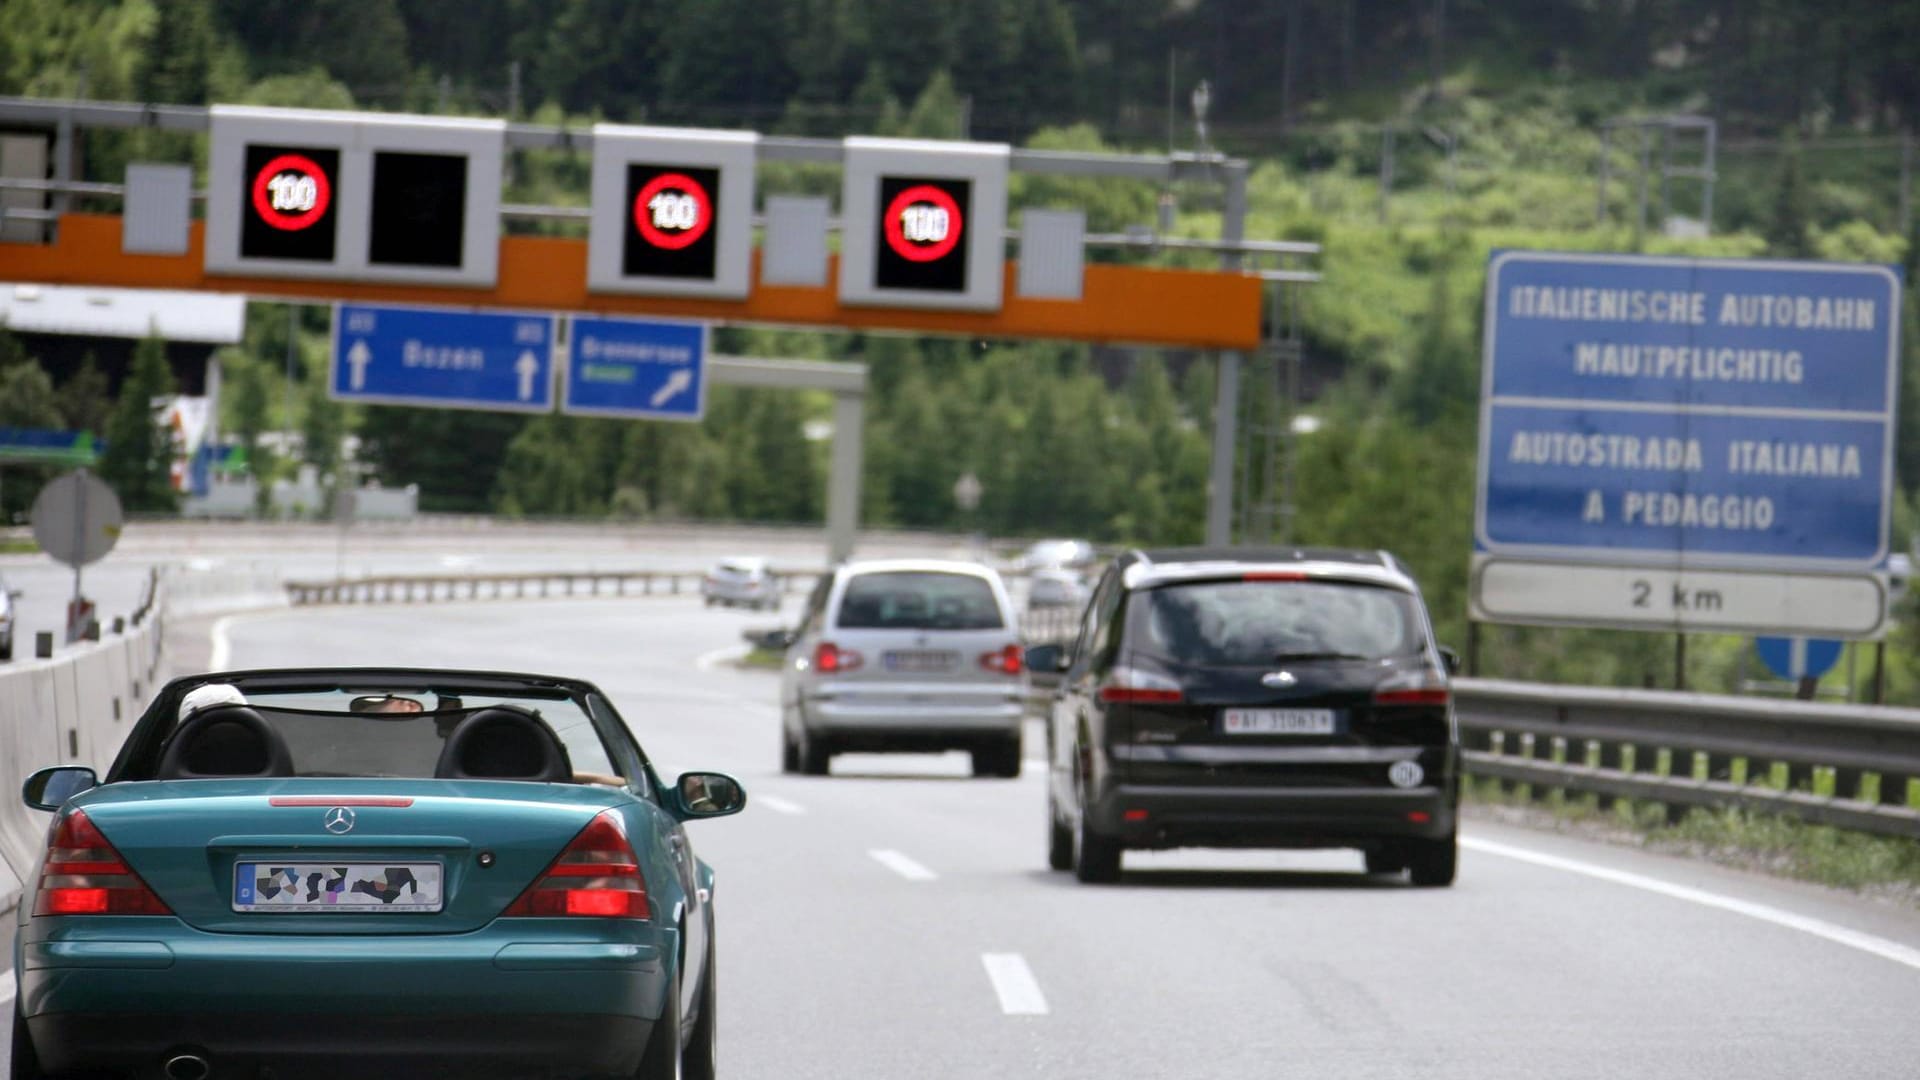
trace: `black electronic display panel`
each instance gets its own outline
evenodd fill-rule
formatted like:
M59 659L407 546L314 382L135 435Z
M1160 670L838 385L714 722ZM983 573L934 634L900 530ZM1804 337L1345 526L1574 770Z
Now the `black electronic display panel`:
M277 259L329 263L336 259L340 150L332 148L247 144L244 155L245 196L241 201L240 256L252 259Z
M708 167L687 167L634 163L627 165L625 191L628 210L622 245L622 272L625 276L709 280L715 278L719 226L715 219L720 169Z
M368 260L373 265L459 268L463 265L468 167L467 155L376 151L372 163L372 190Z
M881 176L874 282L876 288L962 293L967 291L967 255L966 230L971 211L971 179Z

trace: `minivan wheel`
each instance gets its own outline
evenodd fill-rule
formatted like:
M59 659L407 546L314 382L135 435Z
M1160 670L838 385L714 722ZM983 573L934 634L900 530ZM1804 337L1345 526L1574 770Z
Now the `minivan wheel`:
M1458 848L1456 835L1450 835L1443 839L1415 841L1408 863L1412 885L1422 887L1443 887L1451 885L1456 877Z
M1063 872L1074 867L1074 834L1061 820L1051 794L1048 800L1048 861L1050 869Z
M801 764L800 751L792 735L783 730L782 735L782 772L788 774L799 773Z
M1087 816L1083 812L1075 839L1073 868L1077 879L1083 883L1112 883L1118 881L1121 867L1121 845L1117 839L1102 835L1091 828Z

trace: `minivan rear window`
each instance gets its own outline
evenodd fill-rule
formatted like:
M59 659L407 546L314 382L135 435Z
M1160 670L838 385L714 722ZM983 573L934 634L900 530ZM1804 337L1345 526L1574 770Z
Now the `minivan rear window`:
M1411 654L1422 647L1421 624L1413 595L1390 588L1337 582L1212 581L1164 586L1146 591L1135 608L1130 645L1181 664L1239 666L1268 665L1285 658L1348 657L1374 659Z
M978 630L1003 628L1005 624L994 591L988 581L978 576L943 572L891 571L860 574L849 580L841 600L835 626L848 629Z

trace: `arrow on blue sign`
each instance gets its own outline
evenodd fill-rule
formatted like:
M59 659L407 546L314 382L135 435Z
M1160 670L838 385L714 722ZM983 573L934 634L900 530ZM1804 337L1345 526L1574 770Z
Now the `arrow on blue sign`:
M697 421L704 415L704 367L711 330L706 323L577 317L570 320L568 369L562 411L577 415Z
M485 313L363 305L339 305L335 314L330 393L337 400L508 411L544 412L553 408L553 316Z

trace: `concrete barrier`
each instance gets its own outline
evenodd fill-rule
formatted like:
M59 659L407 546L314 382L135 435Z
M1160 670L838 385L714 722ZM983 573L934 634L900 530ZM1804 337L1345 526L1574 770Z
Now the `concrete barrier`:
M85 765L104 775L157 688L170 677L163 629L170 618L205 616L233 611L286 606L286 592L278 576L264 573L194 573L174 571L163 578L153 602L122 635L107 635L101 642L65 649L54 659L21 661L0 668L0 913L12 911L22 893L22 884L41 856L51 815L27 809L19 797L24 780L36 770L54 765Z
M0 865L0 911L10 910L19 900L22 882L42 853L50 815L27 809L20 799L22 784L36 770L54 765L86 765L104 774L155 685L165 677L160 618L149 618L125 635L70 650L56 659L11 665L0 677Z

